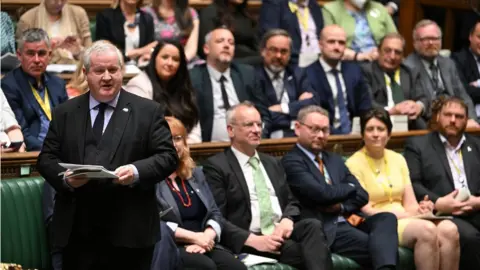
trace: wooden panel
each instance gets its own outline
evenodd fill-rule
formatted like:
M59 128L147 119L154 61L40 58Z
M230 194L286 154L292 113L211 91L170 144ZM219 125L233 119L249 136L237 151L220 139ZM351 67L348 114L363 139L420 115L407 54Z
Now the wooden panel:
M39 175L35 168L37 159L39 152L29 152L27 153L6 153L1 156L1 175L2 179ZM344 155L349 155L361 148L361 139L360 135L332 135L329 139L327 150L335 152ZM296 138L290 138L286 139L269 139L263 140L257 151L269 154L273 156L280 157L290 151L296 142ZM204 143L191 146L191 154L195 161L200 164L209 157L217 153L221 152L231 144L225 143ZM409 137L423 135L429 131L412 131L408 132L393 133L388 144L388 148L399 152L403 151L405 140ZM480 129L476 129L467 131L472 135L480 136Z

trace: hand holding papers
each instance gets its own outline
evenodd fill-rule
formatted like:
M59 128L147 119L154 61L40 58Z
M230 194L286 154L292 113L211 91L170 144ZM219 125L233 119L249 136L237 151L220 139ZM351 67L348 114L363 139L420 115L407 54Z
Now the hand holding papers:
M58 164L63 167L68 170L67 171L58 175L64 175L70 178L77 178L98 179L117 179L118 177L114 172L106 170L103 166L94 165L74 164L62 163ZM68 176L67 174L68 171Z

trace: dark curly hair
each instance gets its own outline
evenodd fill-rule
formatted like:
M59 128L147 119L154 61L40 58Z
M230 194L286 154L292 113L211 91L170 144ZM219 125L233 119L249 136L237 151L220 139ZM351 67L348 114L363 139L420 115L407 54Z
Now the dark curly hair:
M442 95L432 102L431 109L431 117L428 123L428 129L431 130L437 130L438 126L437 119L438 115L443 108L448 104L454 103L458 104L463 108L465 109L466 115L467 120L469 116L468 107L465 102L461 98L454 96L448 96Z
M183 47L176 41L171 40L167 41L163 41L159 41L157 45L153 50L149 64L146 69L146 73L150 79L153 89L153 100L161 104L165 111L165 115L169 116L173 116L179 119L185 126L188 134L198 122L199 114L195 99L195 94L189 75L187 67L187 63ZM179 50L180 64L176 74L166 83L162 82L157 73L156 66L156 58L162 48L168 44L173 45Z
M360 118L361 135L363 136L365 131L366 126L369 120L373 119L374 118L380 121L384 124L386 125L388 134L390 136L393 128L393 125L390 117L389 112L382 108L374 108L364 113Z

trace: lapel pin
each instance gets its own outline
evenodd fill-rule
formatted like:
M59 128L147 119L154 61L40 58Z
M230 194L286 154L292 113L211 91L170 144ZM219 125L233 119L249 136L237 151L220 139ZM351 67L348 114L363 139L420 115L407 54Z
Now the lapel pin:
M290 76L286 79L289 81L293 79L293 78L294 77Z
M128 108L123 108L124 113L125 112L128 112L129 111Z
M468 152L471 152L472 150L470 146L468 146L467 149Z

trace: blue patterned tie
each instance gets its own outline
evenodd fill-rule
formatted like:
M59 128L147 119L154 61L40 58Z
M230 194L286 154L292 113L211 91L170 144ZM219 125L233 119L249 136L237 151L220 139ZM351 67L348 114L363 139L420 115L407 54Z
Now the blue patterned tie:
M335 77L336 84L337 90L337 105L339 109L340 119L340 127L335 129L335 134L347 134L351 133L351 122L349 116L348 110L346 104L345 98L343 94L343 89L341 84L338 70L332 68L331 72Z

